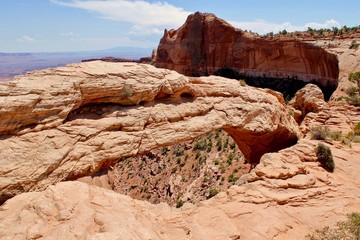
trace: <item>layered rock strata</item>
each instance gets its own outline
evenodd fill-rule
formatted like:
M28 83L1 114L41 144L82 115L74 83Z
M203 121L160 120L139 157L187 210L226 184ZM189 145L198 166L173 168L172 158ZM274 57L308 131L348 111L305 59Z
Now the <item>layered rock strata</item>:
M235 28L228 23L212 14L195 13L190 15L183 26L176 30L165 31L157 49L156 66L171 69L189 76L219 75L228 77L245 78L248 83L258 86L275 88L277 90L293 94L307 83L312 82L320 86L323 90L327 98L337 88L339 71L337 57L316 46L298 41L294 39L280 40L272 40L268 38L262 38Z
M249 161L257 162L264 153L275 151L295 143L297 139L298 127L296 123L286 110L282 97L273 91L241 86L237 81L219 77L189 78L170 70L158 69L150 65L131 63L109 63L97 61L32 72L0 85L0 136L0 197L2 201L21 192L43 189L50 185L63 180L69 180L94 173L103 167L111 165L123 157L145 153L152 149L175 144L198 137L220 127L233 137L240 149Z

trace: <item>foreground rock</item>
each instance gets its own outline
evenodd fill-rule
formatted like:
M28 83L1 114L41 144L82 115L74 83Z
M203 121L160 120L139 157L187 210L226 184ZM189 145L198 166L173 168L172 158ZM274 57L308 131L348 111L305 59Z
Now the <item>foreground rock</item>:
M189 78L169 70L157 69L153 66L133 63L109 63L96 61L33 72L7 83L0 83L0 107L1 111L0 128L1 139L0 144L0 197L2 201L24 191L39 190L62 180L70 180L96 172L103 167L114 165L120 158L144 153L156 148L171 145L198 137L213 130L221 128L231 135L247 159L256 163L264 153L275 151L295 143L297 139L298 127L286 110L281 96L274 92L241 86L237 81L218 77L200 78Z
M296 146L274 153L265 154L260 163L251 173L242 177L238 182L239 186L233 186L225 193L220 193L212 199L193 205L187 203L180 209L171 208L165 204L153 205L147 202L135 200L112 191L78 182L67 182L59 183L42 192L33 192L19 195L8 201L0 208L0 234L3 239L57 239L60 235L62 239L303 239L306 234L315 229L327 225L331 225L345 217L346 212L360 211L358 201L360 197L359 184L360 180L358 172L360 168L360 145L356 144L350 149L338 144L330 145L336 164L336 172L331 174L324 171L316 161L314 149L317 141L301 140Z
M315 83L323 89L327 98L337 88L339 71L337 57L316 46L298 41L294 39L280 40L273 40L265 37L261 38L234 28L229 24L211 14L196 13L189 16L185 24L176 30L165 31L157 50L156 66L175 70L183 74L192 76L217 74L215 75L229 76L246 79L248 83L264 87L273 87L280 91L292 94L309 82Z

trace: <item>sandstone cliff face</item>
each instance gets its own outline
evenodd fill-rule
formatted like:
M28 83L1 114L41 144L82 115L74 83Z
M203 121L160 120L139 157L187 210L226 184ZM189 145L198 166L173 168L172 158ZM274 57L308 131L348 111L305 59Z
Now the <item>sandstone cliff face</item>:
M184 25L177 30L165 31L164 35L160 41L157 52L156 65L158 67L171 69L183 74L191 76L206 75L213 75L232 76L252 80L261 81L264 86L277 79L292 79L292 83L283 89L291 87L299 80L303 82L314 82L323 88L328 96L335 90L338 83L339 68L336 56L327 52L319 47L293 40L274 40L258 37L234 28L229 24L211 14L196 13L189 16ZM295 91L304 85L300 85ZM279 81L274 84L279 85Z
M232 136L247 159L256 163L264 153L278 150L292 144L297 140L298 126L288 113L278 94L274 92L241 86L237 81L218 77L198 78L188 78L173 71L158 69L149 65L130 63L109 63L96 61L33 72L9 82L0 84L0 136L0 196L2 201L21 192L45 188L54 183L68 179L73 179L96 172L102 167L111 165L123 157L137 155L159 147L171 145L198 137L213 130L222 128Z

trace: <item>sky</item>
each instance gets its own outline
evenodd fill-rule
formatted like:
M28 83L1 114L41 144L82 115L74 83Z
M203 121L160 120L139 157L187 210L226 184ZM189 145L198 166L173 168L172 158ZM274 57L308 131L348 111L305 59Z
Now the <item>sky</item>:
M133 47L156 48L165 29L179 28L185 21L188 15L197 11L213 13L239 28L253 31L262 34L270 32L278 32L284 29L288 31L305 30L309 27L316 28L325 28L360 25L360 0L245 0L169 0L165 1L135 0L0 0L0 52L52 52L102 50L117 47Z

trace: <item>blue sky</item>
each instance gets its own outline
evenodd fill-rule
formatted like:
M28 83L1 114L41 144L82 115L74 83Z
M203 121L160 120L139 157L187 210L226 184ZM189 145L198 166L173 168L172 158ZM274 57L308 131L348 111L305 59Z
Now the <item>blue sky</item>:
M360 22L360 0L354 0L264 0L179 0L157 1L133 0L0 0L0 52L47 52L108 49L117 46L140 47L156 47L162 35L164 28L177 28L182 25L188 14L198 11L213 13L240 28L254 31L262 34L272 31L277 32L283 29L290 31L307 29L308 26L316 28L338 26L358 26Z

